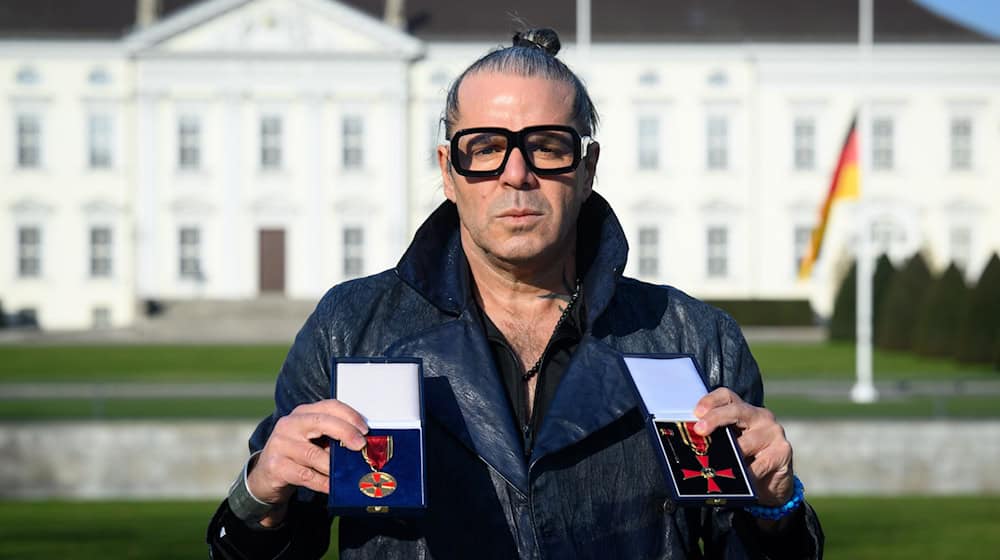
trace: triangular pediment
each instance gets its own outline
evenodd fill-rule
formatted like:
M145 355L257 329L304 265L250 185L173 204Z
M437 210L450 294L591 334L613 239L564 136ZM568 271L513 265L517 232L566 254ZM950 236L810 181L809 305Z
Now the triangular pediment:
M312 54L377 56L405 58L415 58L423 50L419 40L358 10L334 0L209 0L181 11L144 30L132 34L125 40L130 50L140 55L185 55L228 54L240 56Z

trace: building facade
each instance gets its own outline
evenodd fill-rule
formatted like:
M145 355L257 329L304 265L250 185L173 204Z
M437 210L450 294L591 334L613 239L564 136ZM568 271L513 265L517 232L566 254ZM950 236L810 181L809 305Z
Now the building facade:
M6 311L34 317L43 328L70 329L130 325L142 300L249 299L271 295L314 300L336 282L391 267L422 220L443 200L434 149L443 140L440 119L448 86L462 69L505 38L482 32L453 37L439 31L405 32L366 3L325 0L206 0L179 7L146 26L96 41L44 37L0 39L0 248L0 299ZM990 41L875 43L869 72L859 72L858 48L846 41L757 42L660 40L637 33L630 40L596 37L586 56L569 39L560 57L582 74L601 113L601 158L596 188L616 208L632 247L627 273L708 298L810 299L819 314L829 313L837 283L857 243L857 204L838 205L814 276L801 282L796 273L861 94L869 100L870 134L864 152L863 202L876 217L872 232L880 249L898 260L922 250L936 268L956 261L973 280L1000 241L1000 46Z

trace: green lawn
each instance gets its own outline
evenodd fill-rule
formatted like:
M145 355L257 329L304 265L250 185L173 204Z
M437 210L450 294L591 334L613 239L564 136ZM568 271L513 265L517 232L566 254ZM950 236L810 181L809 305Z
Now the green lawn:
M856 404L848 400L817 399L800 396L766 397L765 405L780 419L857 419L866 418L877 419L932 418L936 417L961 419L988 418L1000 418L1000 396L927 397L923 396L910 397L905 399L882 399L874 404Z
M285 345L154 345L58 346L28 345L24 346L0 346L0 382L27 382L132 381L156 382L197 381L273 381L288 349Z
M143 399L111 399L101 400L79 399L33 399L0 401L0 421L51 420L93 419L110 420L141 418L145 420L161 419L166 420L184 419L188 420L203 419L235 418L260 419L273 411L274 405L272 398L209 398L201 399L165 398Z
M0 346L0 382L51 381L131 381L162 382L187 381L273 381L287 351L287 345L244 346L225 345L149 346L115 345L107 346L28 346ZM766 379L799 379L850 380L854 374L854 346L842 343L798 344L780 343L759 343L751 346ZM911 354L876 350L874 360L876 379L1000 379L1000 374L986 365L964 365L948 360L922 358Z
M188 345L184 346L51 346L30 345L26 346L0 346L0 383L37 381L42 382L224 382L231 381L272 383L288 348L279 345L259 346ZM216 418L259 418L271 411L271 398L153 399L41 399L0 401L0 420L14 421L39 419ZM1000 397L914 397L903 400L881 400L877 406L853 404L845 400L818 400L795 397L772 396L766 403L781 418L865 418L948 417L971 418L1000 416ZM838 343L804 344L760 343L752 347L766 381L795 379L848 381L853 379L854 347ZM983 366L961 365L949 360L927 359L904 353L875 351L876 380L919 380L1000 379L1000 373Z
M0 401L0 421L72 420L83 419L122 420L141 418L145 420L186 420L240 418L258 420L273 411L273 402L270 398L194 399L113 399L105 400L71 399L33 399ZM886 419L943 417L952 418L1000 418L1000 397L993 396L933 397L914 397L904 400L882 400L876 405L855 404L846 400L822 400L803 397L768 397L766 404L780 419L852 419L865 418Z
M147 559L207 558L207 551L203 542L206 525L217 504L213 502L0 502L0 559L30 560L55 558L77 560L97 558ZM897 560L917 558L978 560L995 558L1000 546L1000 497L873 498L818 497L809 499L819 513L826 537L826 557L832 559L871 560Z
M875 560L933 559L937 560L962 559L992 559L997 557L1000 544L1000 496L987 497L835 498L831 497L810 499L821 519L826 537L828 557L832 559Z
M852 380L855 375L855 348L853 344L841 343L799 344L781 343L757 343L751 345L751 349L760 367L764 380L793 379ZM953 360L925 358L912 353L887 351L875 349L873 363L876 380L981 379L1000 379L1000 372L994 370L987 364L961 364Z

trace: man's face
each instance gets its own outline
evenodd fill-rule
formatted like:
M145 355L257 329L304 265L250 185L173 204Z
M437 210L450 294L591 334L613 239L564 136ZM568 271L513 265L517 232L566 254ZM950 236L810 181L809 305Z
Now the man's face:
M461 231L464 250L477 252L493 263L508 269L536 269L569 256L574 248L576 222L580 207L591 192L598 153L597 144L591 144L587 157L575 170L557 175L537 175L530 170L520 149L513 149L501 174L494 177L467 177L460 175L449 166L449 151L446 145L437 149L446 197L457 205L462 227ZM496 73L476 73L464 78L458 93L459 115L452 131L476 127L501 127L513 131L536 125L574 125L571 121L574 92L570 84L536 77L525 77Z

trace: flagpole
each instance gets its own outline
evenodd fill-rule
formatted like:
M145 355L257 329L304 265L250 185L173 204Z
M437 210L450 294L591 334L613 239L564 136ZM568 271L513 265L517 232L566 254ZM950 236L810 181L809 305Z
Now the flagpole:
M851 400L857 403L871 403L877 401L878 395L873 382L872 336L873 292L872 217L865 196L869 187L865 185L870 173L871 133L868 88L872 77L871 66L874 26L873 21L873 0L859 0L859 21L858 32L860 75L858 123L859 143L857 154L859 170L859 193L857 203L857 265L856 306L856 381L851 390Z

